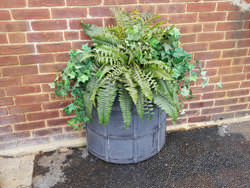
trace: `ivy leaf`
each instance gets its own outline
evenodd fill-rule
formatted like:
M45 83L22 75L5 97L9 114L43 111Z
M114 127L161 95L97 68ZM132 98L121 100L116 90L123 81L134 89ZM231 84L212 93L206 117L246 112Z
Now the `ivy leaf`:
M208 78L203 78L204 81L202 83L201 85L203 89L204 88L208 85Z
M55 89L55 83L54 82L49 84L47 85L49 85L51 89Z
M89 78L87 75L83 74L83 75L79 77L79 81L82 81L80 82L85 83Z
M216 85L217 87L222 88L222 86L221 82L217 82Z
M186 87L183 87L181 90L181 94L186 97L187 96L188 96L190 92L189 91Z
M201 76L204 77L206 76L207 72L208 71L201 71Z

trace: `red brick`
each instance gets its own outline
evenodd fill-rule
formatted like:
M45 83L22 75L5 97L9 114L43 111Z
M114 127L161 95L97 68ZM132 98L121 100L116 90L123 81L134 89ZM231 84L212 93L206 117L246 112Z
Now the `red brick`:
M58 41L62 41L63 39L63 33L61 32L34 32L36 33L32 32L34 33L29 33L27 34L28 42L45 42Z
M184 23L192 23L196 22L197 18L197 14L180 14L176 15L169 15L168 17L169 23L173 24Z
M200 102L190 103L190 107L191 109L194 108L199 108L208 107L213 105L213 101L209 101L205 102Z
M230 99L216 100L215 102L215 106L221 106L233 104L237 103L237 98L232 98L234 99Z
M214 87L213 85L209 85L204 88L200 87L193 87L192 90L194 94L202 93L209 92L213 91Z
M103 23L101 18L92 18L90 19L83 19L84 23L89 24L94 24L98 26L103 26ZM79 19L75 20L70 20L70 28L73 29L82 29L81 22L81 20L77 20Z
M233 31L231 32L227 32L226 35L226 39L238 39L249 38L250 36L250 32L248 31Z
M50 14L48 9L15 9L17 10L12 10L12 14L14 19L18 20L35 19L46 19L50 18Z
M67 43L63 42L65 43L59 43L43 44L38 44L37 47L39 53L57 52L60 52L69 51L69 50L71 47L71 43Z
M205 93L202 98L203 99L211 99L220 98L225 96L225 92L215 92L211 93Z
M52 64L40 65L40 72L43 73L48 73L57 72L61 72L66 66L66 64L62 64L62 63L60 64Z
M217 9L217 11L230 11L239 10L239 8L231 3L232 2L218 2Z
M214 12L212 13L200 13L199 16L199 21L204 22L218 21L222 21L225 20L226 16L226 13L222 12Z
M10 43L25 43L25 33L9 33L8 35Z
M227 111L232 111L243 110L247 108L248 104L240 104L240 105L226 106L225 109Z
M250 72L250 66L245 66L244 68L244 72Z
M210 120L210 116L200 116L198 117L192 117L188 119L188 122L191 123L200 122L209 121Z
M28 112L32 112L41 111L41 105L39 104L34 104L32 105L24 105L9 107L9 110L10 114L24 113Z
M245 95L249 95L249 89L240 89L238 90L228 91L228 96L231 97L240 96Z
M55 18L75 18L86 17L87 13L87 9L85 8L55 8L53 9L52 10L52 17Z
M0 20L10 20L11 18L10 19L10 14L8 10L0 10Z
M67 62L70 58L70 57L69 53L57 53L56 56L56 62Z
M228 15L228 20L249 20L250 18L250 13L246 11L246 12L241 11L239 12L229 12Z
M18 60L17 56L7 56L3 57L0 57L0 67L3 66L17 65L18 64Z
M50 83L54 81L56 77L56 75L54 74L46 74L44 75L34 75L24 76L23 81L24 79L24 84L29 84L44 83Z
M19 76L29 74L36 74L38 73L37 66L33 65L35 66L31 65L33 66L20 66L16 67L18 66L15 67L5 68L4 67L2 71L4 76Z
M167 3L170 1L168 0L154 0L153 3ZM152 3L152 0L139 0L140 3Z
M214 11L216 6L216 3L212 3L213 2L209 3L191 3L187 4L187 11L190 12L207 12Z
M203 115L210 114L214 114L224 112L224 107L216 107L218 108L214 108L202 109L202 113Z
M250 64L250 57L241 57L239 58L235 58L233 61L233 65L247 64Z
M2 117L0 119L0 125L11 124L22 122L26 121L25 120L25 119L24 115L12 115L8 116Z
M250 100L250 96L244 96L246 97L242 97L238 98L238 103L248 103Z
M18 21L20 22L2 22L0 25L0 32L16 32L29 31L30 29L28 23L29 22L24 22L20 21L22 22Z
M91 38L86 34L82 31L80 31L80 39L83 40L91 40Z
M14 87L8 87L7 90L7 95L10 96L22 95L27 94L40 92L41 90L39 85L35 85L37 86L30 86Z
M18 124L14 126L15 131L23 131L37 129L43 128L45 127L45 123L41 121L40 122L26 123L22 124Z
M243 56L247 55L247 49L238 49L234 50L231 50L223 51L223 56L224 58L231 57L236 57Z
M0 136L2 134L11 133L12 131L12 130L11 126L1 126L0 129Z
M222 88L216 87L216 90L222 91L223 90L228 90L235 89L239 88L239 83L222 83ZM230 77L232 76L228 76ZM229 79L228 77L227 79ZM231 79L233 78L229 78Z
M4 44L8 43L6 34L0 34L0 44Z
M250 86L250 81L242 81L240 87L243 88L249 88Z
M248 40L239 40L238 42L238 46L239 48L244 47L250 47L250 39L246 39Z
M7 115L8 115L8 110L5 108L0 108L0 116Z
M83 0L67 0L67 5L70 6L88 6L99 5L101 4L101 0L87 0L81 1Z
M195 58L199 60L206 60L219 58L220 54L220 53L219 51L216 51L212 52L201 52L195 53Z
M216 25L215 23L206 23L204 24L203 25L203 32L206 32L215 31Z
M53 55L47 54L43 54L45 55L31 55L21 56L19 57L20 61L20 64L23 65L32 64L36 64L49 63L54 62L54 58Z
M77 31L65 31L64 34L65 40L79 40L79 32Z
M59 6L63 6L65 5L64 0L29 0L28 5L30 7L48 7Z
M90 16L95 17L109 17L113 16L112 12L111 12L110 8L102 7L91 7L93 8L89 8L89 12Z
M52 128L50 129L46 129L34 131L32 133L33 136L36 137L45 136L58 134L62 133L62 129L60 128Z
M5 87L16 86L20 85L21 81L20 78L16 77L12 77L14 78L0 78L0 87Z
M16 98L16 104L18 105L25 104L40 103L46 101L50 100L49 99L49 98L48 94L42 94L40 95L34 95L18 96Z
M245 79L245 74L234 74L236 75L223 76L222 79L223 82L240 81Z
M5 135L1 135L0 138L0 142L9 142L13 140L13 141L17 141L21 140L30 136L30 133L28 132L22 132L18 133L14 133Z
M32 45L7 45L5 46L0 46L0 55L5 55L20 54L33 53L34 51L34 46Z
M235 47L235 42L233 41L220 41L218 42L211 42L210 44L210 48L208 48L212 50L219 49L226 49Z
M0 3L0 8L21 8L26 6L26 1L24 0L1 0Z
M13 104L13 100L12 97L3 97L5 98L0 98L0 106L4 106L11 105Z
M167 4L165 5L161 5L157 6L157 13L160 14L178 13L184 13L186 8L185 4Z
M245 21L243 27L245 29L249 29L250 27L250 21Z
M180 30L181 33L192 33L201 32L202 30L202 25L200 24L186 24L182 25L179 25L177 26Z
M44 104L43 103L43 108L46 109L55 109L64 108L70 104L72 102L68 101L55 101L57 102L52 102Z
M225 22L223 23L218 23L216 29L218 31L227 31L234 30L238 30L242 28L242 24L244 23L240 22Z
M45 21L32 21L31 24L33 30L38 31L57 30L62 30L67 29L67 24L66 20L45 20L47 21L43 20Z
M54 93L54 89L49 86L51 85L47 84L43 84L41 85L42 89L42 92L52 92L53 91Z
M196 35L194 34L185 34L187 35L182 35L180 39L181 42L184 43L190 43L195 42L196 38Z
M189 52L202 51L206 51L208 48L208 44L206 43L196 43L192 44L184 44L183 47L184 50Z
M213 33L202 33L198 34L198 41L210 41L223 40L224 38L224 33L222 32L215 32Z
M75 50L83 48L82 47L82 45L89 44L90 44L91 41L90 41L84 40L86 41L73 41L72 44L72 49Z
M219 70L219 74L228 74L241 73L243 70L243 66L233 66L235 67L230 67L220 68Z
M109 26L113 26L116 25L116 22L114 18L104 18L104 25L105 27Z
M48 120L47 122L48 126L55 126L68 125L68 121L72 118L63 118L65 119L60 119Z
M29 121L33 121L38 120L47 119L54 118L59 116L58 111L51 111L49 112L39 112L27 114L27 117Z
M0 97L4 97L5 95L4 89L0 89Z

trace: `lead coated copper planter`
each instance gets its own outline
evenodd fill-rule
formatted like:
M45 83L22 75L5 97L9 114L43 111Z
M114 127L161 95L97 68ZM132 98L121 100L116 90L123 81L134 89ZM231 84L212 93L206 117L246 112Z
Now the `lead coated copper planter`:
M103 160L108 162L121 164L136 163L147 159L151 157L159 152L163 146L165 142L166 118L166 114L159 109L155 108L153 117L150 121L145 117L144 121L137 115L135 107L132 108L132 121L130 126L125 130L121 112L118 101L114 106L111 114L110 121L107 125L102 125L98 123L98 118L97 113L94 109L93 114L93 121L89 123L86 127L87 139L87 145L88 151L97 157Z

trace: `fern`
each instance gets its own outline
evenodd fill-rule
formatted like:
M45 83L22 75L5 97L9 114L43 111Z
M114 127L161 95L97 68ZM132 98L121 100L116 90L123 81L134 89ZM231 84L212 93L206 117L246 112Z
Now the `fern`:
M122 110L123 121L125 125L125 129L126 128L130 125L132 119L131 106L131 99L127 91L123 89L121 89L119 93L119 97L121 112Z

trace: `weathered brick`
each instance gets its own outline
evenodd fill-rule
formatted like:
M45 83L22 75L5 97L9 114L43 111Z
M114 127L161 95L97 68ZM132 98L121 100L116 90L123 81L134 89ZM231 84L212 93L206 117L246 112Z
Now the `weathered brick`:
M170 1L168 0L154 0L154 3L167 3ZM140 3L152 3L152 0L139 0Z
M192 33L201 32L202 30L202 25L200 24L184 24L180 25L177 25L177 28L179 28L181 33L183 34L184 33Z
M213 101L207 101L205 102L200 102L190 103L190 105L189 105L191 109L194 108L199 108L208 107L213 105Z
M32 74L36 74L38 73L37 66L33 65L35 66L31 65L33 66L20 66L16 67L18 66L15 67L3 68L2 73L3 71L3 76L17 76Z
M250 64L250 57L241 57L237 58L234 58L233 63L233 65L239 65L243 64L244 65L245 64L247 64L245 65Z
M209 49L213 50L218 49L223 49L234 48L235 46L235 41L221 41L217 42L211 42L210 45Z
M34 46L29 44L25 44L27 45L10 45L0 46L0 55L7 55L18 54L22 54L33 53L34 51Z
M240 39L249 38L250 36L250 32L248 31L230 31L232 32L227 32L226 34L226 38L227 40L232 39Z
M48 120L47 122L48 126L55 126L68 125L68 121L72 118L65 118L63 119L58 119Z
M59 6L63 6L65 5L64 0L51 0L53 1L49 0L29 0L28 2L28 6L31 7L48 7Z
M25 22L21 21L17 22L9 21L11 22L2 22L0 25L0 32L19 32L26 31L30 30L28 23L29 22Z
M43 20L45 21L32 21L31 24L33 30L38 31L57 30L60 30L67 29L67 24L66 20L45 20L47 21Z
M48 9L15 9L17 10L12 10L12 14L14 18L14 19L19 20L36 19L48 19L50 18L50 14Z
M210 12L215 10L216 4L215 2L203 3L199 3L195 2L197 3L191 3L187 4L187 11L190 12Z
M8 87L7 90L7 95L10 96L22 95L27 94L36 93L41 91L40 86L38 85L33 85L35 86L30 86L14 87Z
M84 23L89 24L94 24L98 26L103 26L103 23L101 18L89 18L87 19L83 19ZM73 29L82 29L81 22L81 20L76 19L78 20L73 19L75 20L70 20L70 28Z
M8 115L8 111L7 108L0 108L0 116L7 115Z
M199 116L197 117L192 117L188 119L188 122L191 123L200 122L209 121L210 120L210 116Z
M203 26L203 32L208 32L215 31L216 25L215 23L204 23Z
M31 130L43 128L45 127L45 123L42 121L38 122L28 123L18 124L14 126L15 131L22 131Z
M28 42L45 42L62 41L63 39L63 33L61 32L34 32L36 33L32 32L34 33L28 33L27 36Z
M221 67L230 66L231 64L231 59L224 59L226 60L223 59L221 60L215 60L207 61L206 64L206 68Z
M160 14L178 13L184 13L186 8L185 4L167 4L165 5L161 5L157 6L157 13Z
M66 66L66 64L62 64L63 63L59 64L52 64L40 65L40 72L42 73L46 73L61 72Z
M240 85L241 88L249 88L250 86L250 81L242 81Z
M57 102L52 102L44 104L43 103L43 108L46 109L55 109L64 108L72 102L69 101L55 101Z
M24 113L28 112L32 112L41 111L41 105L39 104L35 104L31 105L25 105L13 106L8 108L10 113L11 114Z
M21 66L22 65L32 64L36 64L49 63L54 62L54 58L53 55L49 54L45 54L41 55L31 55L19 56Z
M0 78L0 87L4 87L17 86L21 84L21 79L18 77L15 77L11 78Z
M241 11L239 12L229 12L228 15L228 20L249 20L250 18L250 13L246 11L246 12Z
M8 43L7 39L7 35L5 34L0 34L0 44L4 44Z
M22 132L18 133L14 133L3 135L0 136L0 141L3 142L9 142L13 140L13 141L17 141L21 140L30 136L30 133L28 132Z
M249 95L249 89L240 89L238 90L228 91L228 96L230 97L241 96L245 95Z
M216 87L215 90L220 90L218 91L227 90L235 89L239 88L239 83L222 83L222 88ZM230 79L231 76L228 77L230 78L226 78L230 80L231 78Z
M50 83L54 81L56 77L56 75L54 74L46 74L44 75L34 75L24 76L24 78L23 79L25 84L29 84L44 83Z
M241 73L243 70L243 66L233 66L235 67L230 67L220 68L219 70L219 74L228 74Z
M79 32L77 31L65 31L64 34L65 40L79 40Z
M238 104L240 105L227 106L225 107L225 111L232 111L243 110L247 108L248 104Z
M188 23L192 23L196 22L197 18L197 14L178 14L174 15L169 15L168 18L168 22L171 24Z
M34 95L18 96L16 98L16 104L19 105L24 104L39 103L46 101L50 100L49 99L49 98L48 94L41 94L39 95Z
M0 8L21 8L26 6L26 1L24 0L3 0L1 1L0 2Z
M237 49L233 50L229 50L223 51L223 57L225 58L232 57L236 57L243 56L247 55L247 49Z
M216 32L214 33L202 33L198 34L198 41L210 41L223 40L224 38L224 33L222 32Z
M239 7L238 7L234 5L230 2L218 2L217 9L217 11L230 11L239 10Z
M60 52L69 51L69 50L71 47L71 43L67 43L63 42L65 43L61 42L63 43L59 43L43 44L38 44L37 47L39 53L57 52Z
M184 44L183 47L184 50L189 52L202 51L206 51L208 48L208 44L206 43L197 43L193 44Z
M33 131L32 134L34 137L38 137L43 136L53 135L62 133L62 128L53 128L49 129L46 129Z
M223 114L217 114L212 116L211 119L212 120L217 121L218 120L229 119L234 117L234 113L227 113Z
M8 10L0 10L0 20L10 20L11 19L10 14Z
M24 115L12 115L8 116L5 116L0 118L0 125L11 124L22 122L26 121L25 120L25 119Z
M236 74L234 75L223 76L222 78L222 82L227 82L236 81L240 81L245 79L245 74Z
M216 29L218 31L225 31L238 30L242 28L243 23L241 22L225 22L223 23L218 23Z
M180 39L181 42L184 43L190 43L195 42L196 38L196 34L185 34L187 35L182 35Z
M86 17L87 13L87 9L85 8L53 8L52 11L52 17L55 18L75 18Z
M193 87L191 88L194 94L202 93L209 92L210 92L214 90L214 86L213 85L209 85L204 88L200 87Z
M7 56L3 57L0 57L0 67L3 66L17 65L18 64L18 60L17 56Z
M91 7L93 8L89 8L89 12L90 16L95 17L111 17L113 15L110 9L106 7Z
M8 35L10 43L25 43L25 39L26 41L25 37L25 33L9 33Z
M56 61L57 62L69 62L67 61L71 58L70 57L69 53L58 53L55 55Z
M0 129L0 136L2 134L11 133L12 131L12 130L11 126L7 125L8 126L1 126Z
M4 106L11 105L13 104L13 100L12 97L2 97L4 98L0 98L0 106Z
M67 0L67 5L70 6L88 6L99 5L101 4L101 0L83 0L85 1L79 0ZM105 0L104 5L106 2Z
M217 108L212 108L202 109L202 112L200 112L204 115L209 114L214 114L224 112L224 107L215 107Z
M195 53L195 58L199 60L206 60L219 58L220 54L220 53L219 51L216 51L212 52L201 52Z
M48 119L58 117L59 113L58 115L58 111L52 111L48 112L39 112L27 114L27 119L30 121L40 120L44 119Z
M199 16L199 21L204 22L220 21L224 21L226 17L226 13L224 12L215 12L211 13L200 13Z
M248 40L239 40L238 42L238 46L239 48L244 47L250 47L250 39L246 39Z
M215 92L211 93L205 93L202 98L203 99L210 99L221 98L225 96L225 92Z

